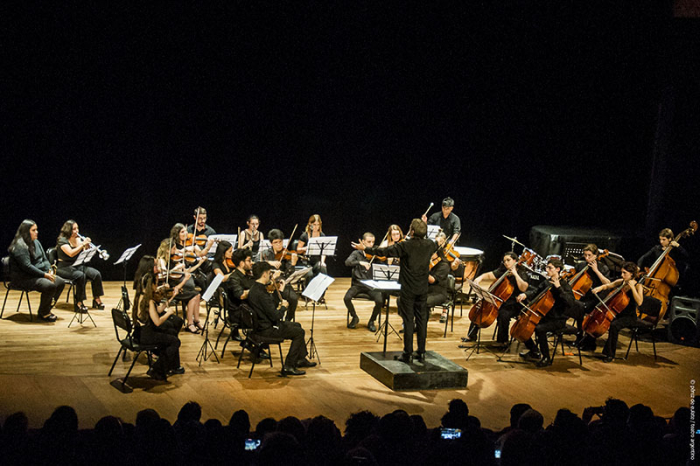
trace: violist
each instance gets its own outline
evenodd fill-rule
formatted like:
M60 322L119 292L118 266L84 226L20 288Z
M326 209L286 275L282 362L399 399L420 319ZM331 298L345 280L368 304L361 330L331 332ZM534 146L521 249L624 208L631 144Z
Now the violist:
M264 240L264 235L259 229L260 221L257 215L250 215L247 220L247 228L241 232L241 234L238 239L238 249L249 249L252 253L253 261L256 262L259 258L260 243Z
M285 252L284 243L284 233L278 229L271 229L268 234L268 238L272 246L261 254L260 260L268 262L272 267L273 271L280 271L282 280L288 277L294 272L298 256L296 253ZM280 290L282 298L288 302L288 306L284 320L289 322L295 320L295 314L299 299L292 286L282 286Z
M377 330L375 321L380 314L384 301L384 297L380 291L371 289L365 285L361 283L361 280L372 279L371 263L373 256L370 256L361 250L354 250L345 261L345 265L352 268L351 286L347 291L343 299L346 307L351 316L351 321L346 326L351 329L356 328L359 322L359 318L351 300L359 294L363 294L369 297L374 303L373 311L367 325L368 330L374 332ZM370 248L374 246L375 236L370 232L365 232L362 237L361 242L365 248Z

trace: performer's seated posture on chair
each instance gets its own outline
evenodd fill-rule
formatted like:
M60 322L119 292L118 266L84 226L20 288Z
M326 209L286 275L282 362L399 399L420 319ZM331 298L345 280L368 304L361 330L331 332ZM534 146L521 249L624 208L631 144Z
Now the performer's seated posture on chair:
M352 329L356 328L359 318L352 303L352 299L361 293L366 295L375 302L374 307L367 326L370 331L376 331L375 321L380 314L384 301L381 291L373 290L361 283L359 280L372 279L371 266L372 258L367 256L364 252L357 250L352 252L345 262L345 266L352 267L352 277L351 286L346 293L344 297L344 302L352 319L347 326ZM371 232L365 232L361 241L365 247L374 247L375 237Z

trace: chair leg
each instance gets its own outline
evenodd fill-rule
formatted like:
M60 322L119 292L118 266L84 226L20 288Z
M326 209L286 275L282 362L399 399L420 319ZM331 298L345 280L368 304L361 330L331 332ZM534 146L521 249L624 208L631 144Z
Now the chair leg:
M114 361L108 374L108 376L111 376L116 363L125 347L121 346L117 355Z
M652 342L654 355L654 359L656 362L657 357L654 334L653 332L655 328L652 328L651 335Z
M633 342L636 341L637 334L637 330L636 328L632 330L632 333L626 354L624 358L624 360L627 360L630 352L631 348Z
M554 345L553 350L551 356L551 362L553 363L555 358L560 341L561 341L562 348L562 356L564 353L563 343L561 335L557 334L555 337Z
M26 294L28 308L29 314L29 319L31 323L33 320L33 316L31 307L31 303L29 295L29 292L25 292Z
M281 363L281 367L284 368L284 360L282 352L281 343L278 343L278 346L280 354ZM270 360L272 359L271 357Z
M246 347L247 341L248 340L244 341L242 346L241 347L241 352L238 359L237 368L240 368L240 366Z
M136 353L128 371L122 382L122 386L126 385L126 383L131 372L137 360L141 353L141 351L140 351Z
M445 324L444 333L443 337L446 338L448 324L449 318L449 309L448 311L448 315L445 321ZM445 308L442 309L445 310Z
M2 308L2 311L0 311L0 318L1 320L3 313L4 315L4 311L7 299L10 290L9 287L6 291L6 293Z

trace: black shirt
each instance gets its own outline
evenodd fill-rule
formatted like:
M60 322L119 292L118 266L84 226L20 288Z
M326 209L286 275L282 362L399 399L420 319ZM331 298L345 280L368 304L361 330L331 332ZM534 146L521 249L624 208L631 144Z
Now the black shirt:
M601 280L595 272L589 267L585 273L591 278L592 284L591 289L602 285L603 284ZM606 278L610 278L610 272L609 268L605 264L600 261L597 261L598 269ZM577 274L582 270L589 264L585 261L577 261L575 264L575 270ZM591 293L590 289L587 294Z
M281 261L280 260L281 264L278 270L282 271L283 276L286 277L290 275L290 274L294 272L294 266L292 265L290 260L285 259ZM276 260L274 250L270 248L264 251L261 255L261 260L267 262Z
M245 291L251 289L254 282L252 276L244 275L240 270L236 269L230 276L228 280L232 294L229 298L233 304L240 305L243 301L241 297Z
M637 260L637 265L642 269L645 267L651 267L664 251L661 245L657 244L641 257ZM673 247L669 254L674 261L678 263L687 260L688 255L686 250L681 246L677 247Z
M355 250L348 257L345 262L345 265L349 267L353 267L352 274L352 286L365 286L359 281L361 280L372 279L372 269L367 270L360 262L370 262L363 251Z
M443 258L430 270L429 274L435 278L435 283L429 284L428 291L429 294L447 294L448 278L450 267L449 263Z
M566 318L566 311L574 305L575 300L571 286L565 280L561 280L559 289L551 285L550 290L554 298L554 304L551 310L547 313L545 317L556 318ZM530 301L536 297L550 286L551 282L548 280L544 280L536 287L530 287L525 293L527 297L528 301ZM515 295L519 294L514 292Z
M58 263L59 267L63 266L67 266L73 264L76 260L79 254L72 257L67 254L63 251L62 246L67 245L71 248L74 248L70 243L68 238L62 236L58 239L56 248Z
M205 235L207 237L211 236L216 234L215 230L208 225L205 224L205 228L202 230L197 230L195 236L201 235ZM194 224L187 226L187 232L190 233L194 233L195 224L194 226Z
M445 234L447 239L450 240L453 235L461 232L461 222L458 216L451 212L446 219L444 217L441 210L431 215L428 219L427 225L439 225L442 230Z
M256 281L249 290L248 303L257 316L258 326L257 330L262 331L266 330L278 325L284 315L284 309L277 310L277 305L279 302L277 295L269 293L265 286Z
M257 240L253 240L251 250L253 254L257 254L259 251L260 244L261 240L261 235L260 231L257 231ZM243 245L252 239L252 235L246 230L243 231L244 238Z
M10 253L11 263L10 272L11 270L11 280L22 280L32 278L42 278L50 269L50 264L42 245L38 240L34 240L34 253L31 254L26 244L20 243L16 244Z
M517 295L521 293L521 292L518 286L516 278L511 274L506 278L511 284L514 288L514 290L510 297L505 302L515 302ZM499 267L492 272L496 280L500 279L508 270L502 262ZM518 275L520 276L522 280L529 284L530 282L528 273L525 269L518 267L517 270Z
M408 240L400 242L386 248L380 248L374 247L365 249L366 252L380 256L395 257L401 258L401 266L398 280L402 287L401 292L416 295L428 294L428 283L429 265L432 254L437 250L438 245L431 240L413 237Z

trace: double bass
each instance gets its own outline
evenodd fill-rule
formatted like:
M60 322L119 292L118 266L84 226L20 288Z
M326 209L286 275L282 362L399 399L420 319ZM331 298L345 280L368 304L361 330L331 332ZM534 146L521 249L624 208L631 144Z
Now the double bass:
M591 288L593 283L591 276L587 272L590 267L587 263L586 266L571 279L569 283L571 286L576 300L580 300L585 295L586 295ZM597 256L597 261L609 255L609 251L606 249Z
M657 259L651 267L645 270L644 276L640 279L640 283L644 286L644 295L658 299L662 306L660 311L658 317L653 317L646 314L640 313L639 317L643 320L651 322L662 320L667 310L669 302L669 295L673 287L677 284L679 277L679 273L675 261L669 254L673 247L669 245ZM677 242L680 239L694 234L698 229L698 223L692 220L690 227L678 234L673 240Z

